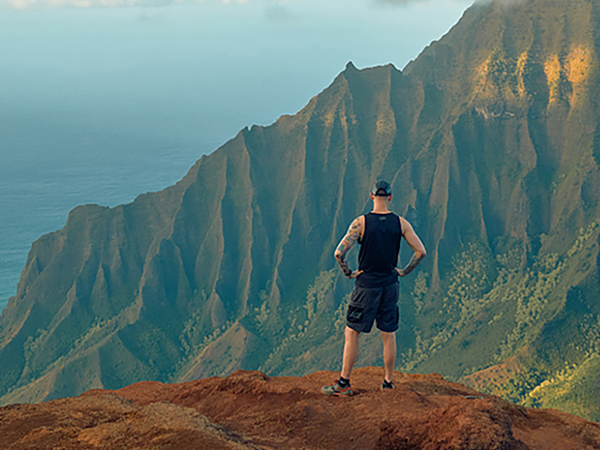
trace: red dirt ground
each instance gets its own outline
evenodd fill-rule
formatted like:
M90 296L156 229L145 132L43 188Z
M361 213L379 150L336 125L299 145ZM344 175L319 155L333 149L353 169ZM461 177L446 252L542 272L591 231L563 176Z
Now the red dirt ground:
M438 375L410 375L395 373L396 390L380 391L383 369L369 367L356 370L351 381L357 393L354 397L327 397L320 393L321 385L333 383L338 374L331 372L318 372L302 377L269 377L259 372L239 371L225 378L216 377L169 385L156 382L141 382L117 391L94 390L77 397L30 405L12 405L0 409L0 449L51 449L55 450L92 449L196 450L270 449L485 450L577 450L600 449L600 424L588 422L575 416L553 410L538 410L515 406L498 398L481 394L465 386L447 381Z

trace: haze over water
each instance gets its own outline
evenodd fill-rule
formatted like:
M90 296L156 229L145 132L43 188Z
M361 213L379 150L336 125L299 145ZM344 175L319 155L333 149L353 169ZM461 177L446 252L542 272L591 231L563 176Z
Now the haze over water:
M283 114L293 114L327 86L351 59L358 68L391 63L400 69L417 56L424 47L447 32L470 4L461 0L406 1L402 0L353 0L211 1L171 4L166 1L148 1L162 6L121 6L121 0L74 0L37 2L0 0L0 216L0 311L14 293L32 241L47 233L62 228L71 209L80 204L95 203L108 206L131 202L138 194L162 189L181 179L196 160L216 149L245 126L270 124ZM104 3L112 7L62 7L66 3L82 6Z

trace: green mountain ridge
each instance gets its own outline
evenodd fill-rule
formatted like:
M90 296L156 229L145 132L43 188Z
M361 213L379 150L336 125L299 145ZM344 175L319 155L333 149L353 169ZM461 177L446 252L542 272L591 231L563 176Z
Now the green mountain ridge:
M401 71L391 65L359 70L352 64L295 116L283 116L271 126L247 128L211 155L202 157L179 183L161 192L141 195L131 204L110 208L88 205L73 209L63 230L44 236L33 244L16 293L0 317L0 400L3 404L75 395L94 387L118 388L140 380L178 381L229 373L237 368L258 369L274 375L307 373L319 369L339 368L345 307L352 285L335 266L333 250L353 218L369 209L368 191L375 178L388 178L394 191L392 208L412 222L430 254L418 271L402 281L399 368L404 371L436 371L522 403L558 408L600 421L596 368L600 357L599 246L600 136L597 86L599 82L600 0L530 0L511 4L500 1L473 4L454 28ZM362 339L359 365L381 363L380 338L375 333Z

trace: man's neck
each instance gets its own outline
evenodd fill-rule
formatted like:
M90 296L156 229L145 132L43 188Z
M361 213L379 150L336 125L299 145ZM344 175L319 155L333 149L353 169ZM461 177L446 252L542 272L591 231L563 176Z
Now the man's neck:
M379 202L375 201L374 203L372 213L384 214L392 212L388 209L388 205L387 202Z

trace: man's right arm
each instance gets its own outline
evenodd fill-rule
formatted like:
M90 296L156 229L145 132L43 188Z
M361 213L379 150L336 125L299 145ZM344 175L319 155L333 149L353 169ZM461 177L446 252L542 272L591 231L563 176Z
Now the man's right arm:
M414 270L426 255L425 247L415 232L410 223L403 218L400 218L403 232L403 236L414 253L410 261L404 269L395 269L399 276L404 277Z
M364 217L360 216L353 221L344 237L340 242L336 250L334 255L344 273L347 277L352 279L355 278L363 272L361 271L352 271L349 267L346 260L346 255L350 249L354 246L355 242L361 237L364 226Z

